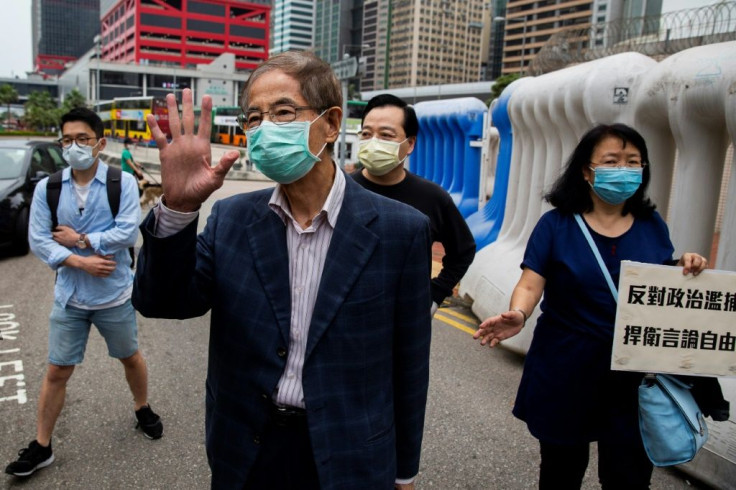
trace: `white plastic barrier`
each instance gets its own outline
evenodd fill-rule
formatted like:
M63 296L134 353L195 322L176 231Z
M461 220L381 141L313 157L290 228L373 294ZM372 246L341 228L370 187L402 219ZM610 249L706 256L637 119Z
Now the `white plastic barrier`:
M621 122L635 127L646 139L650 155L652 178L648 193L668 223L677 255L688 250L710 255L726 149L736 141L736 41L693 48L671 56L659 63L639 53L624 53L578 65L537 77L520 80L508 103L514 137L505 218L497 240L478 252L460 287L460 294L473 298L473 312L482 319L506 310L512 290L521 274L519 267L529 235L540 217L550 207L541 197L555 180L581 136L595 124ZM715 268L736 271L736 160L733 163ZM736 455L720 460L726 453L712 447L688 466L696 475L718 486L736 481ZM531 340L532 328L526 328L516 337L503 343L508 348L525 354ZM721 382L736 411L736 380L726 379ZM537 307L527 325L534 325L539 314ZM734 444L736 428L725 438Z
M614 104L614 90L620 87L628 87L630 95L632 83L657 64L652 59L637 53L625 53L532 78L521 79L509 102L509 112L514 134L512 160L504 221L497 241L479 251L473 264L461 283L460 295L466 294L473 298L473 311L480 319L504 310L508 305L508 298L521 273L519 268L528 237L539 218L550 207L542 200L542 194L554 181L581 136L595 123L619 121L631 124L633 117L630 104ZM505 343L508 347L525 353L531 340L531 328ZM608 104L603 103L601 93L607 93Z

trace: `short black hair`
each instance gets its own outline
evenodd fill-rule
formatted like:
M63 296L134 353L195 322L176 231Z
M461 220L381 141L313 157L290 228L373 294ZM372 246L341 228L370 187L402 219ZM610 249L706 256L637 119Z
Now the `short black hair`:
M650 175L648 151L644 138L634 129L624 124L617 123L609 125L598 125L589 130L582 138L569 158L563 172L553 185L550 191L544 196L545 200L564 213L568 214L585 213L593 210L593 201L590 194L591 188L588 182L583 178L583 169L589 165L595 148L605 137L614 137L620 139L624 145L631 144L639 150L644 165L642 179L642 183L634 195L627 199L622 210L622 216L630 213L636 217L649 217L656 207L645 194L650 180Z
M403 100L391 94L381 94L372 98L366 105L362 115L361 126L363 125L366 115L374 108L389 106L394 106L404 110L403 128L407 137L417 136L418 132L419 126L415 110Z
M123 142L124 145L132 144L133 142L132 138L126 137Z
M94 132L98 139L104 137L104 126L102 121L98 115L93 111L84 107L78 107L73 109L61 116L61 125L62 131L65 124L69 122L81 121L87 124Z

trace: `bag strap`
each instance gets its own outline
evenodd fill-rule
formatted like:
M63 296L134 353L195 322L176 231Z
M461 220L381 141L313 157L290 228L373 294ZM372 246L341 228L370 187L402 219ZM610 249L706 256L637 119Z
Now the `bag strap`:
M122 173L121 168L108 166L106 181L106 188L107 196L113 219L117 216L119 210L122 188L121 189ZM131 269L135 268L135 253L133 247L129 247L128 251L131 258Z
M618 297L617 289L608 270L592 237L585 224L581 215L576 213L574 216L588 243L597 261L601 271L605 278L615 302L617 303Z
M58 225L58 221L57 210L60 197L62 181L62 169L49 176L46 187L47 191L46 199L48 204L51 215L51 221L52 223L51 228L52 232Z
M692 394L692 386L671 375L659 373L660 374L647 374L644 378L644 383L649 384L656 383L667 395L677 407L693 430L697 432L702 436L706 434L705 422L703 418L702 410L697 403Z
M106 188L108 201L110 206L113 218L117 216L120 204L121 186L121 169L116 167L108 166L106 181Z

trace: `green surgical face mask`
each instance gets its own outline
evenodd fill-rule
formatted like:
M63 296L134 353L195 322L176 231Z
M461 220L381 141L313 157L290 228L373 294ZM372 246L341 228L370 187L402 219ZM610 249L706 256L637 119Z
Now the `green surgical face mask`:
M325 144L317 155L312 154L309 148L309 131L311 124L322 116L325 111L312 121L295 121L284 124L275 124L270 121L262 121L258 127L246 131L247 136L249 159L253 162L258 170L271 179L281 184L290 184L304 177L313 167L327 144Z
M399 149L401 144L409 138L399 142L384 140L373 137L373 138L360 141L359 148L358 157L361 163L371 175L381 176L386 174L405 161L408 155L399 161Z

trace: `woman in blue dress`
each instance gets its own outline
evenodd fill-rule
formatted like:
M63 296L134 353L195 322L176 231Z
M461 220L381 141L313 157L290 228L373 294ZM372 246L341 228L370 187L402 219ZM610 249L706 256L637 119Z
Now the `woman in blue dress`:
M642 378L642 373L611 371L610 367L616 304L595 257L573 215L581 214L616 285L622 260L683 266L683 274L697 274L707 267L707 259L697 253L685 253L678 261L671 258L674 252L667 226L645 194L650 177L648 153L644 139L633 129L622 124L596 126L584 135L571 156L564 171L545 198L555 208L542 216L529 239L522 265L522 275L512 294L509 311L487 319L481 324L475 338L492 347L518 333L544 293L540 315L526 360L513 414L526 422L531 434L540 441L541 462L539 488L553 490L580 488L588 464L589 442L598 441L599 479L603 489L648 489L653 467L644 450L638 428L637 390Z

